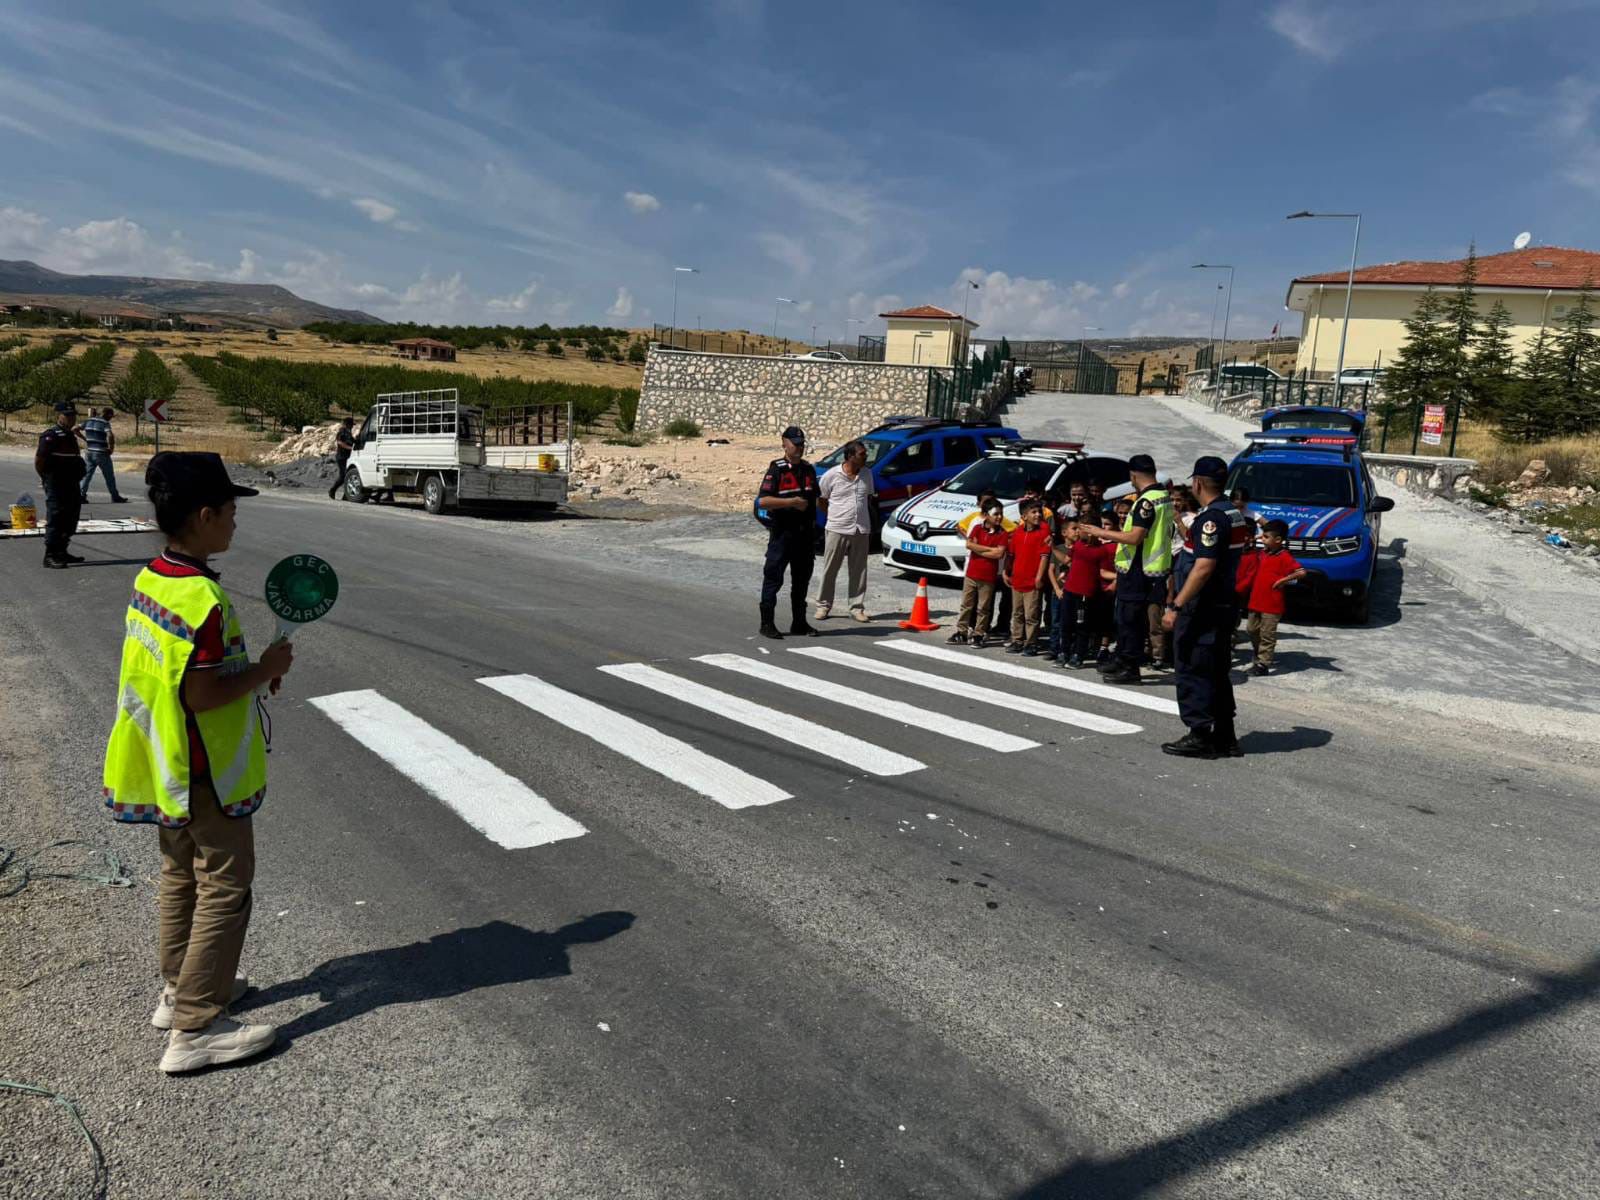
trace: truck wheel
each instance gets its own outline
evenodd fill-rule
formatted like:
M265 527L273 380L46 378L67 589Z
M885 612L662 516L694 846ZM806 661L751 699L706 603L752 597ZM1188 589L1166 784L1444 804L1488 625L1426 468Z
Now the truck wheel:
M359 472L355 467L349 467L346 471L343 481L343 498L348 501L362 503L368 499L368 492L362 485Z
M446 490L444 482L439 475L428 476L423 485L422 496L425 510L431 514L437 515L443 513L446 503Z

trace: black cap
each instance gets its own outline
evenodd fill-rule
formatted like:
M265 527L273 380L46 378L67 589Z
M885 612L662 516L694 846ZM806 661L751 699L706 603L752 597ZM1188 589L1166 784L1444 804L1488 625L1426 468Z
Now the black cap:
M783 430L781 437L798 445L804 445L806 441L806 436L803 429L795 425L790 425Z
M1192 472L1192 476L1206 478L1220 482L1226 479L1228 472L1228 465L1222 458L1208 454L1197 459Z
M1138 454L1131 457L1128 461L1128 468L1131 472L1135 471L1146 474L1154 475L1156 470L1155 462L1149 454Z
M54 407L54 411L58 414L65 413L76 413L76 405L71 401L58 402Z
M198 506L219 506L231 498L257 496L259 491L232 483L220 454L205 452L169 452L158 453L150 460L145 473L145 483L152 488L159 487Z

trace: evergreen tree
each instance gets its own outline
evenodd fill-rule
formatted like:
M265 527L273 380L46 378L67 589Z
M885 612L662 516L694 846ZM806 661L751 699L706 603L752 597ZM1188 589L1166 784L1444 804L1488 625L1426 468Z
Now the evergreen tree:
M1497 298L1487 317L1476 332L1472 364L1471 395L1468 412L1498 422L1512 401L1512 392L1516 385L1515 362L1510 340L1511 314L1503 301Z
M1549 437L1554 426L1558 390L1558 365L1552 337L1542 329L1522 361L1521 371L1515 375L1500 413L1497 434L1500 440L1513 443L1531 443Z
M1448 417L1453 421L1458 413L1471 403L1473 388L1473 365L1472 354L1479 318L1476 306L1475 286L1478 272L1474 244L1470 244L1468 256L1463 262L1456 288L1446 295L1442 302L1441 323L1445 326L1446 335L1442 340L1441 359L1442 381Z
M998 356L1000 360L1007 361L1013 358L1012 350L1007 339L1003 336L1000 340L999 347Z
M1384 396L1377 408L1390 434L1409 434L1426 404L1448 404L1452 381L1454 332L1443 323L1446 301L1430 287L1419 300L1411 315L1403 321L1407 337L1384 377Z
M1592 329L1595 319L1590 280L1586 280L1577 300L1562 318L1552 341L1554 359L1556 364L1553 421L1555 435L1560 436L1582 434L1600 425L1600 339Z

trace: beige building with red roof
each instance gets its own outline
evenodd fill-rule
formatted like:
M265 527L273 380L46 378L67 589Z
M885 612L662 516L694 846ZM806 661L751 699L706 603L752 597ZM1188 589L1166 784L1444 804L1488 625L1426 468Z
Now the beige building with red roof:
M1496 299L1504 301L1514 321L1511 336L1514 350L1520 357L1543 329L1557 327L1585 284L1600 286L1600 253L1542 246L1478 257L1477 309L1486 316ZM1405 341L1404 322L1428 287L1443 292L1456 289L1464 260L1442 262L1408 261L1358 268L1354 274L1349 331L1344 362L1346 368L1384 366L1393 360ZM1336 364L1344 313L1347 271L1334 271L1294 279L1288 290L1285 306L1304 315L1296 370L1330 377Z
M887 322L884 362L892 364L950 367L963 360L967 343L977 324L956 313L931 305L924 305L880 314Z

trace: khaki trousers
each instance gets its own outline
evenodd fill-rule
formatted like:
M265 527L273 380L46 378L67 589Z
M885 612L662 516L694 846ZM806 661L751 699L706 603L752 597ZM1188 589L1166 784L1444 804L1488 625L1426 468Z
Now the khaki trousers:
M223 1013L230 999L252 907L252 885L255 866L252 819L223 816L210 782L197 780L191 784L191 821L181 829L160 828L161 873L157 897L160 941L160 965L163 979L176 990L174 1028L188 1032L203 1029Z
M964 634L973 634L979 637L987 637L992 615L993 600L996 584L967 577L964 581L956 632Z
M1251 611L1248 618L1247 628L1251 643L1255 653L1255 664L1270 667L1274 660L1277 641L1277 632L1281 614L1263 613Z
M1012 587L1011 641L1026 646L1031 645L1036 637L1040 618L1042 595L1039 589L1023 591Z
M869 532L846 534L827 531L825 535L822 578L817 599L819 608L831 608L834 598L836 579L842 564L848 563L849 605L851 609L864 611L866 602L866 574L871 536Z

